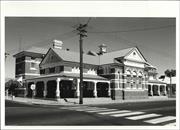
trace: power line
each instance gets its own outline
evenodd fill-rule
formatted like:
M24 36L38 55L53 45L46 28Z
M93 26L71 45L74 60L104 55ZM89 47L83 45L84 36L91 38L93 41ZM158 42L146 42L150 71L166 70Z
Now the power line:
M133 40L129 40L126 38L122 37L122 34L121 37L119 34L118 36L119 38L127 42L129 42L127 43L128 45L132 44L135 44L132 46L136 46L139 47L140 46L149 50L150 50L159 55L165 56L165 55L169 57L172 57L166 53L165 53L161 51L160 53L160 51L156 52L158 51L154 51L156 50L151 47L152 48L150 48L144 45L142 44L144 43L138 44L141 42L134 42L134 40L132 41ZM129 44L128 43L129 43L131 43Z
M76 36L76 32L78 31L74 30L73 31L67 32L60 35L57 35L51 38L38 42L31 44L29 44L23 47L24 51L25 50L33 46L43 46L41 45L46 46L48 43L49 45L51 41L58 38L59 36L61 39L62 40L66 40L75 36ZM18 51L17 47L16 49L9 50L8 52L10 53L11 52Z
M90 23L91 19L91 17L90 17L87 22L86 25L88 25Z
M155 53L159 55L168 57L172 57L172 56L162 51L158 51L158 53L156 49L151 47L151 48L148 47L143 44L145 43L138 42L134 40L130 40L130 39L123 36L117 33L113 34L111 34L111 36L109 34L106 36L112 37L116 38L114 37L116 37L118 41L118 39L125 41L125 43L123 41L122 44L126 44L127 45L131 47L134 46L132 47L136 47L140 48L141 47L146 49L149 50L153 51L153 53ZM117 50L112 50L115 51Z
M155 27L147 28L134 29L128 30L122 30L110 31L106 31L102 32L104 31L98 31L100 32L97 31L92 32L94 31L88 32L90 33L108 33L106 34L111 33L116 33L129 32L133 32L144 31L153 30L157 30L167 28L175 27L175 25L168 25L166 26Z
M41 45L45 46L51 42L53 40L58 38L59 36L61 40L67 40L68 39L76 36L77 30L72 30L74 31L67 32L60 35L57 35L51 38L38 42L31 44L25 45L27 46L22 46L22 41L19 41L19 50L23 48L25 50L33 46L41 46ZM87 26L90 22L91 21L91 17L87 20L86 24L83 25L86 25L86 28ZM11 52L18 51L18 49L14 49L7 51L10 53ZM79 19L80 18L77 18L78 22L80 22Z

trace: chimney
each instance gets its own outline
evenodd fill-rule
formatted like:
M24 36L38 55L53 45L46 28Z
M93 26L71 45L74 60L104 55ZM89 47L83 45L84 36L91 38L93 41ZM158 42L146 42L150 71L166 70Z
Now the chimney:
M99 55L104 55L102 54L107 53L107 46L105 44L101 44L100 46L99 44Z
M62 49L63 42L59 40L55 40L57 39L53 40L53 48L60 49Z

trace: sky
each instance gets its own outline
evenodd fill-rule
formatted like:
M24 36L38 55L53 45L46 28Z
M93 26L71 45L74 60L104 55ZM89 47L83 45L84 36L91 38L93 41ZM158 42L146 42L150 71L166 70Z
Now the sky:
M83 44L83 48L86 53L90 50L97 52L99 50L98 46L101 44L107 44L107 51L109 52L126 48L131 47L137 46L149 63L156 67L159 74L157 75L162 75L166 69L175 69L176 65L176 23L174 18L141 18L133 17L129 18L119 17L114 18L114 17L53 17L6 17L5 22L5 51L10 54L6 59L6 63L5 74L6 78L15 78L15 60L13 57L13 55L20 51L25 50L33 46L37 47L48 48L52 46L52 41L55 39L63 41L63 47L64 49L68 48L72 51L79 52L79 38L78 34L76 30L79 24L84 24L88 23L87 33L88 37L84 38Z

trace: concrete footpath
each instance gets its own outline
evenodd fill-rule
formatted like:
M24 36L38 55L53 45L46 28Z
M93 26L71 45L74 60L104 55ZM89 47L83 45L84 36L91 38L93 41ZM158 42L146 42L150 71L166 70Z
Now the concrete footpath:
M10 97L6 97L5 99L11 101L27 104L42 105L80 105L79 103L79 99L77 98L71 98L61 99L57 101L57 100L40 99L36 99L19 97L15 97L13 98L9 96ZM176 98L160 97L150 97L147 99L130 100L113 100L110 98L83 98L83 105L88 105L107 104L120 103L124 103L141 102L146 102L163 101L167 101L172 100L172 101L176 100Z

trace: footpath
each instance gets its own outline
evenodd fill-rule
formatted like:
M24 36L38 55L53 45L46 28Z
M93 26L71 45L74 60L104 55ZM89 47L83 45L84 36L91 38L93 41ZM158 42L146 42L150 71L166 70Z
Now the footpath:
M10 97L6 97L5 100L7 100L21 103L26 104L43 105L80 105L79 103L79 99L77 98L71 98L61 99L57 101L58 100L42 99L33 98L19 97L15 97L13 98L9 96ZM147 99L128 100L113 100L110 98L83 98L83 105L89 105L106 104L121 103L125 103L142 102L147 102L164 101L170 101L170 100L174 101L177 99L175 98L161 97L157 96L159 97L150 97Z

